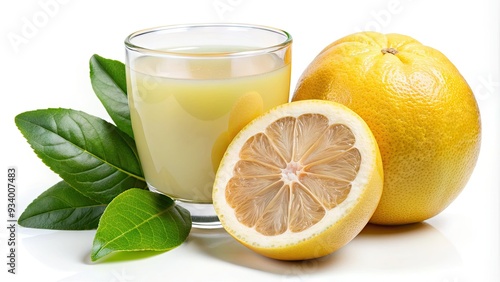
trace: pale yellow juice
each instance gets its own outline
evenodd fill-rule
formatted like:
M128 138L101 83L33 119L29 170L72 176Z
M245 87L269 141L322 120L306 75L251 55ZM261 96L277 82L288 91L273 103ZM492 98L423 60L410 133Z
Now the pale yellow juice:
M177 60L173 58L160 61L146 57L127 70L128 79L134 81L128 90L131 118L139 154L146 179L151 188L179 200L200 203L212 203L212 186L219 163L229 143L242 126L259 114L275 106L289 102L290 64L280 60L272 54L266 54L261 56L249 58L202 60Z

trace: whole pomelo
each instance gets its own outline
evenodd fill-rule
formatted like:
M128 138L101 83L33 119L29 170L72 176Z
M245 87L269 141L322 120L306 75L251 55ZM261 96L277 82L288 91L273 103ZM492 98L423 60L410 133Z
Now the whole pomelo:
M407 36L398 34L383 34L375 32L360 32L342 38L329 45L313 60L300 77L292 100L319 99L334 101L345 105L363 118L373 132L381 151L384 173L384 189L379 205L370 222L378 224L404 224L422 221L434 216L446 208L464 188L475 166L479 154L481 135L480 114L472 90L454 65L442 53Z

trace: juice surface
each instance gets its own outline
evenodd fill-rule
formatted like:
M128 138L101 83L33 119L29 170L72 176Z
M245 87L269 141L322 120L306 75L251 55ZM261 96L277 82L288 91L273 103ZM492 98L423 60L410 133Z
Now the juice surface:
M249 58L206 60L173 60L155 63L151 58L145 58L142 62L138 61L133 69L128 68L127 73L130 82L128 92L132 124L139 154L147 182L153 189L179 200L200 203L211 203L212 188L215 174L221 159L229 143L240 128L254 117L255 113L260 113L280 104L289 102L290 64L285 64L270 53L256 58Z

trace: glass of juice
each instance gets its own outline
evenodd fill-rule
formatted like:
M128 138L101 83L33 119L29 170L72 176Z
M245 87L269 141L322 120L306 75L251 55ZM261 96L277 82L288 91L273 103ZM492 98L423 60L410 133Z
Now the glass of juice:
M126 38L126 65L129 106L134 136L146 181L150 190L164 194L176 200L178 205L190 210L194 228L219 228L220 224L212 205L212 189L215 175L226 148L241 128L254 118L271 108L289 101L292 38L287 32L269 27L240 24L199 24L166 26L134 32Z

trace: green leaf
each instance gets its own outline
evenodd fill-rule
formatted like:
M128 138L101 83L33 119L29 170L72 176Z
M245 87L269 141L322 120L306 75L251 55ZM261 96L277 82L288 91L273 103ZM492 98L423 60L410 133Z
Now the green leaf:
M131 137L133 137L133 135L130 118L127 96L126 73L124 64L115 60L106 59L97 55L93 55L90 60L90 78L93 89L108 113L119 129L126 133Z
M175 205L174 201L168 197L163 195L145 190L135 189L131 189L116 197L108 206L102 216L95 236L91 253L91 260L95 261L115 252L128 251L165 251L170 250L178 246L184 242L189 234L191 227L191 218L189 212L180 206Z
M146 186L133 139L121 131L115 126L103 120L80 111L59 108L31 111L19 114L15 119L16 124L35 152L42 160L48 166L70 185L84 195L97 202L106 204L122 192L132 187L145 188Z
M63 230L83 230L96 229L100 218L105 209L106 205L95 201L85 196L63 181L61 181L48 189L36 198L24 211L18 220L19 225L26 227L37 228Z

